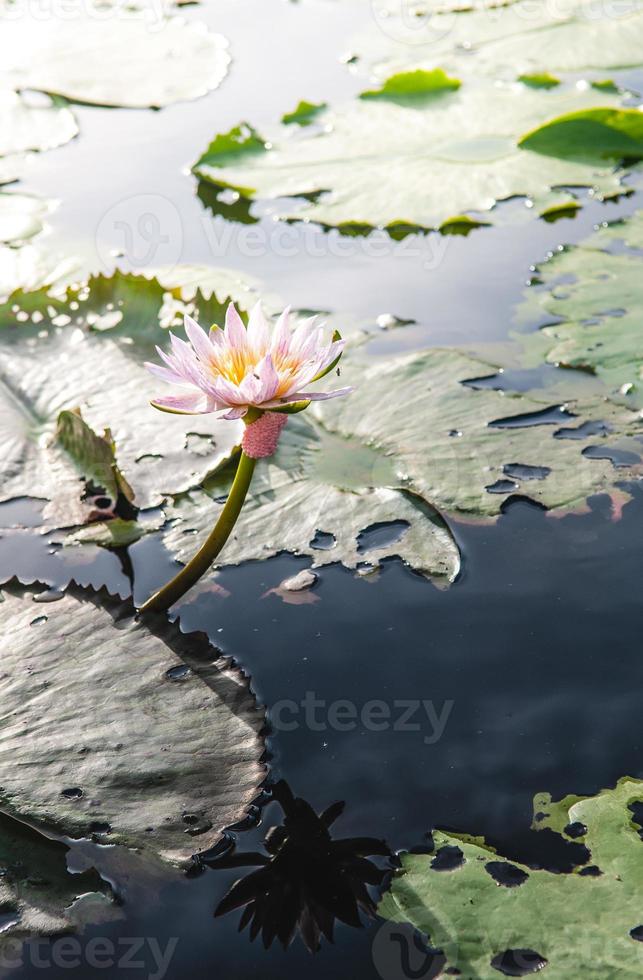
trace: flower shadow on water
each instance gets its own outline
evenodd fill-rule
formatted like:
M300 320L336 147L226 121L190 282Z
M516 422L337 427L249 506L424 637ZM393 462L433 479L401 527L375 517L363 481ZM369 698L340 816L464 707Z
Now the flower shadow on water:
M383 840L367 837L333 839L329 828L344 810L344 802L333 803L318 816L306 800L295 797L285 781L281 780L272 786L272 798L281 806L284 816L283 823L269 831L264 840L265 854L260 852L233 853L209 857L206 852L199 859L210 868L257 867L254 871L235 882L214 911L215 918L243 907L239 932L249 925L251 942L260 934L267 950L276 938L287 949L298 931L307 949L313 953L320 948L322 935L332 943L335 919L355 928L362 928L361 912L369 920L376 916L376 902L369 890L381 887L390 869L377 867L368 857L392 858L391 852Z

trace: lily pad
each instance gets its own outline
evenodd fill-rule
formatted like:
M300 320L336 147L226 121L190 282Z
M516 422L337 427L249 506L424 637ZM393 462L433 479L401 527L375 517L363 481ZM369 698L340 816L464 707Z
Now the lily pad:
M373 564L394 555L439 584L448 585L457 575L460 565L459 551L450 531L430 503L405 485L392 459L354 438L333 436L306 416L295 416L288 420L276 455L258 467L249 498L238 524L221 556L220 565L236 564L249 559L265 559L284 550L313 558L313 567L339 562L352 569L363 563ZM227 484L215 481L203 492L178 501L168 515L173 522L163 538L170 551L181 560L187 560L211 528L221 508ZM406 527L396 541L366 549L360 545L361 532L370 527L399 521ZM333 541L332 548L320 548L317 542L320 534Z
M43 220L49 209L48 204L40 198L12 193L0 193L0 243L21 243L39 233L43 227Z
M0 757L3 775L0 800L3 810L73 837L88 837L100 824L110 840L156 853L169 862L180 863L217 840L222 829L240 817L257 792L264 775L259 733L264 721L242 673L217 655L203 634L184 634L164 617L136 622L131 602L71 588L58 602L35 605L29 592L19 586L3 588L4 600L0 605L0 628L12 640L3 655L2 698L5 720L0 737Z
M604 73L641 65L643 45L643 12L637 3L616 10L611 4L588 6L584 0L570 0L562 7L543 0L522 0L491 11L485 2L467 4L468 9L457 14L448 9L426 8L424 16L415 17L397 0L377 0L375 22L362 36L350 42L358 58L358 65L374 68L377 78L396 72L433 67L437 62L463 79L475 81L483 76L509 81L521 76L548 75L559 76L564 73L598 73L598 80L604 78Z
M19 290L26 292L43 290L42 301L46 294L59 292L71 284L83 278L83 262L76 257L57 255L49 249L32 242L19 248L0 245L0 302L5 302L11 294Z
M56 104L54 100L43 100L44 104L32 105L24 97L9 89L0 88L0 157L14 157L32 151L43 151L63 145L77 135L78 129L73 113L66 107ZM0 17L0 39L7 27Z
M139 107L163 107L179 101L199 98L217 87L226 75L230 60L225 39L195 22L188 23L178 17L162 17L152 28L139 11L126 9L121 3L115 10L90 4L79 6L72 17L44 16L41 8L23 7L20 17L0 17L0 61L8 83L20 89L30 88L78 102L110 106Z
M539 266L537 274L543 285L528 288L524 302L517 312L517 323L545 322L545 326L527 342L535 357L545 356L548 361L595 374L605 383L607 392L612 399L637 408L643 408L643 352L641 348L641 309L643 305L643 287L640 255L621 250L610 252L621 239L635 248L643 248L643 210L629 219L609 225L579 245L554 253L550 259Z
M620 186L619 177L605 160L600 163L547 157L518 148L521 138L551 119L571 112L597 108L605 97L593 91L537 90L515 85L500 87L482 82L408 105L386 98L357 99L335 109L326 109L316 117L322 132L293 136L291 126L282 126L266 140L248 127L217 137L193 168L199 177L220 186L232 187L248 198L269 199L281 218L313 220L328 225L394 226L404 222L415 227L436 228L454 215L491 210L497 202L518 195L529 195L541 209L560 201L560 192L553 194L552 187L588 186L598 195L615 193Z
M378 908L381 915L396 922L409 922L445 953L448 966L478 980L497 980L499 972L520 977L546 966L544 973L560 980L573 980L582 975L598 975L607 980L639 977L643 953L636 934L642 923L640 896L643 885L643 846L631 806L643 799L643 781L624 777L613 789L604 790L592 798L569 797L554 805L545 793L534 800L537 819L534 828L548 827L570 840L580 841L592 852L589 863L577 866L572 873L555 873L506 860L482 839L440 831L433 832L435 850L458 847L463 859L453 871L441 871L432 866L433 855L407 854L402 857L402 870ZM564 833L563 827L581 828L581 836ZM504 866L510 874L498 874ZM514 972L504 968L513 964Z
M507 497L517 492L549 509L561 511L584 507L587 497L602 492L619 495L614 486L629 475L627 469L616 471L607 460L589 459L582 452L595 441L590 435L574 440L555 438L560 426L581 424L587 419L605 420L622 438L640 433L639 413L605 402L602 386L591 398L575 385L574 373L561 371L561 387L567 391L566 401L554 402L546 390L519 395L463 385L465 380L494 374L497 368L455 350L432 350L390 359L370 366L360 364L357 358L347 359L342 380L357 387L350 398L320 407L325 428L342 436L357 439L391 459L397 473L405 477L406 486L443 513L468 518L493 518L499 514ZM506 480L504 468L508 464L551 469L544 480ZM504 479L502 494L493 486Z

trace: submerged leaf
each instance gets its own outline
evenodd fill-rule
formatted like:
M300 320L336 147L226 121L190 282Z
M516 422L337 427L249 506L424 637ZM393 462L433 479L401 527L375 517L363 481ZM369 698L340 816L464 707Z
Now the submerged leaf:
M0 733L0 762L3 774L0 801L5 811L73 837L89 837L97 824L109 826L109 840L144 849L173 862L186 862L195 851L213 845L223 828L239 818L256 794L264 775L259 732L264 722L243 674L218 656L203 634L184 634L164 617L137 623L131 602L73 588L59 601L46 605L46 615L23 587L4 587L0 609L0 630L12 640L3 653L2 700L5 722Z
M362 92L359 98L366 99L380 98L395 101L399 101L403 104L424 100L429 97L456 90L460 87L461 83L459 79L449 77L443 70L438 68L430 71L418 70L400 73L390 76L379 89Z
M285 124L297 123L301 126L307 126L313 121L320 111L326 108L326 103L312 103L305 101L300 101L296 107L292 112L284 114L281 121Z
M623 777L615 787L590 798L569 797L554 805L546 793L535 797L536 830L547 827L587 846L592 856L587 864L577 866L572 873L556 873L504 860L482 839L436 830L433 835L436 849L457 846L465 859L455 871L441 873L431 869L431 855L407 854L402 857L402 871L379 906L379 914L396 922L409 922L445 953L448 964L479 980L496 980L500 972L513 976L524 976L546 965L545 973L560 980L595 975L608 980L641 976L641 949L635 934L642 924L640 896L643 885L643 847L631 807L643 799L643 781ZM498 880L498 871L504 865L512 877ZM562 828L581 827L581 837ZM513 963L514 973L500 965Z
M535 129L521 138L519 142L520 147L543 155L572 160L594 161L630 159L637 160L643 158L643 113L636 109L593 108L560 116Z
M122 913L109 894L109 888L93 870L73 875L68 871L66 857L69 851L67 845L40 833L34 829L4 814L0 814L0 865L2 869L0 880L0 915L2 922L0 949L7 938L62 935L82 928L85 911L91 907L91 922L98 923L120 918Z

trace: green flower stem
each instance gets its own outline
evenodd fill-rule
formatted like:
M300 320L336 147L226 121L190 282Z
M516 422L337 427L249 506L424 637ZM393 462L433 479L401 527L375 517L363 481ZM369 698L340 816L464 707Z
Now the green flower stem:
M230 535L238 518L247 494L257 461L242 452L239 461L233 483L226 502L217 522L204 544L183 569L168 583L148 599L139 609L140 614L165 611L177 602L204 574L210 567L224 546Z

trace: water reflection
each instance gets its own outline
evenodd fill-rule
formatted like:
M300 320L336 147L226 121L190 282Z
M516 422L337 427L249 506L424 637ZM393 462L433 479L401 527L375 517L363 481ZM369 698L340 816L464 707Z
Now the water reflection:
M219 903L214 913L216 918L238 909L243 909L239 925L240 932L248 925L251 942L260 934L266 950L276 938L286 949L298 931L310 953L320 949L322 935L332 943L335 919L359 929L363 924L360 912L369 920L376 915L376 903L369 889L381 887L388 869L378 867L369 857L391 857L391 852L383 840L366 837L332 839L330 828L344 810L344 802L333 803L318 815L307 801L294 795L286 782L281 780L272 787L272 796L280 805L284 815L283 823L270 829L264 840L265 853L251 852L214 856L202 855L201 860L210 867L224 869L254 865L255 870L235 882Z

